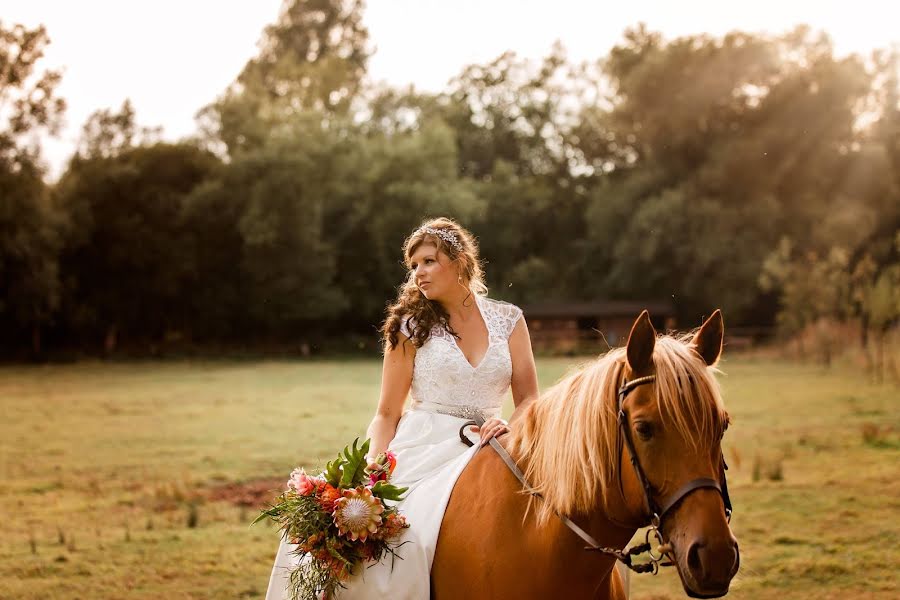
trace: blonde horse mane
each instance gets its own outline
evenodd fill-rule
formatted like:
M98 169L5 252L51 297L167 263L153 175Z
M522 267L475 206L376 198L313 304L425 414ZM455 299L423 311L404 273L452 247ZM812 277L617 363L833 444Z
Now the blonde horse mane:
M543 501L538 501L537 516L540 524L545 524L554 511L564 515L586 514L599 505L617 479L617 393L626 352L625 348L616 348L595 360L579 367L548 389L526 409L518 426L511 431L507 447L520 465L524 466L524 474L532 489L543 495ZM657 337L653 355L656 381L652 387L665 428L672 428L695 449L718 440L728 422L716 376L717 368L708 366L694 349L693 332L677 338L665 334Z

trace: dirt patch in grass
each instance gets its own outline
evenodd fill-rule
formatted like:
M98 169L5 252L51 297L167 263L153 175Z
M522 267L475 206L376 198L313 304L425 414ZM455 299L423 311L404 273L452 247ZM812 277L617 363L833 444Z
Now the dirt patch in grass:
M266 478L264 479L252 480L241 482L232 482L211 487L202 490L202 496L208 501L222 501L238 506L254 508L265 508L284 488L285 482L284 478Z

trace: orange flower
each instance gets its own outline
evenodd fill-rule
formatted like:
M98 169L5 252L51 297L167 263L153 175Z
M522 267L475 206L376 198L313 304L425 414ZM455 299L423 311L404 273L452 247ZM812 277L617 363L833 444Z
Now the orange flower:
M333 576L340 580L346 580L350 574L350 570L346 564L333 556L329 556L325 561Z
M319 493L319 501L322 507L326 512L331 513L334 511L335 506L335 501L341 498L341 491L330 484L326 483Z
M323 533L315 533L310 536L306 540L299 544L301 550L305 552L312 552L316 547L319 543L323 536Z
M405 517L396 513L389 513L384 519L383 523L374 536L382 540L390 540L400 534L404 528L408 527Z
M388 473L390 475L393 473L397 463L397 461L395 453L391 451L386 451L386 458L389 464Z
M317 548L319 549L314 549L311 553L316 560L324 562L329 563L333 558L327 550L322 548Z

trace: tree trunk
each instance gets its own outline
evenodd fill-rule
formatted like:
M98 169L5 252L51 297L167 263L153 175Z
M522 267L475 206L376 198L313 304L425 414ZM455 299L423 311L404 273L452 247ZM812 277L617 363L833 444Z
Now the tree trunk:
M117 344L117 327L114 323L113 325L108 326L104 341L104 351L107 356L111 356L115 352Z
M42 340L40 324L35 322L32 327L31 346L34 360L40 358L42 349Z
M875 379L875 359L870 348L869 321L867 317L864 314L861 318L861 326L860 341L866 365L866 370L869 374L871 378Z

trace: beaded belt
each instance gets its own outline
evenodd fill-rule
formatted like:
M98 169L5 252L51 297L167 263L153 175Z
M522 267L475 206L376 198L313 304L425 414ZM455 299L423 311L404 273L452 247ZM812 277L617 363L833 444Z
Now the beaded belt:
M452 416L469 420L473 419L477 416L484 420L496 416L486 409L469 405L447 405L430 402L421 402L411 408L414 410L432 412Z

